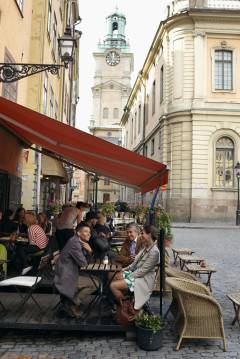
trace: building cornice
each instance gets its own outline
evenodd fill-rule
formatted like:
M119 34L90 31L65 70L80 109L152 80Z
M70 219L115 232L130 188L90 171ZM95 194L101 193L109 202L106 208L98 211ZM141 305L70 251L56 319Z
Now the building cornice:
M193 9L191 8L186 10L169 17L160 23L149 50L145 60L143 66L136 79L131 92L124 110L124 113L121 120L121 125L124 126L128 118L129 111L134 101L135 97L137 93L140 89L142 85L142 80L147 78L150 69L154 61L156 55L162 43L164 35L169 29L171 27L180 21L183 21L189 19L194 23L198 17L204 19L208 18L212 22L216 15L218 22L221 18L228 21L234 17L235 20L240 18L240 10L220 9L209 9L211 8L202 9L197 8Z

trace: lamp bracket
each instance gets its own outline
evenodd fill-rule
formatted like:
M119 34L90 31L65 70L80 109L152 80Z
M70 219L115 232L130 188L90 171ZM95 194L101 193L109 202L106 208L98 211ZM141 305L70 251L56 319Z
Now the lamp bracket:
M35 64L15 63L0 63L0 82L7 83L11 83L19 80L23 78L28 77L41 72L46 71L52 74L53 75L58 75L61 67L66 67L66 64L62 65L56 64Z

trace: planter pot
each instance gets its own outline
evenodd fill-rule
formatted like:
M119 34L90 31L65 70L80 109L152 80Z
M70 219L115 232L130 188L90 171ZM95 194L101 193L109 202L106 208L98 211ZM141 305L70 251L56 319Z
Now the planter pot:
M137 345L142 349L147 351L151 351L156 350L162 347L163 333L163 328L162 328L158 331L155 334L152 330L138 326L136 324L137 341Z

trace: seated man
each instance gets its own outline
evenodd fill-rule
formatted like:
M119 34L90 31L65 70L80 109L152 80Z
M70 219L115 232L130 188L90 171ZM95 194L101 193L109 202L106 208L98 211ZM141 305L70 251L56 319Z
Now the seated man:
M89 226L83 223L76 226L76 235L69 240L62 251L56 265L54 282L57 289L64 299L64 310L68 315L78 317L80 316L80 309L79 307L82 301L86 296L91 294L96 290L96 286L87 274L79 271L79 267L87 265L92 255L92 250L88 243L91 234ZM94 277L94 282L98 285L99 279Z
M117 262L121 263L123 267L125 267L129 265L134 261L135 257L140 251L142 248L141 239L139 236L139 230L137 224L133 223L129 223L131 224L128 224L126 230L127 234L127 238L122 246L118 256L116 260L117 260Z

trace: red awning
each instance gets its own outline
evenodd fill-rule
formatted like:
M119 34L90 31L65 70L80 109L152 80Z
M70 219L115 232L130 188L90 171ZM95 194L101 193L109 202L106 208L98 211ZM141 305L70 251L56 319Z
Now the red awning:
M122 184L133 188L144 193L152 190L156 188L160 185L166 184L168 179L166 166L158 162L146 158L126 149L103 140L58 121L52 119L39 113L0 97L0 117L2 125L30 144L35 144L86 170L112 179Z

